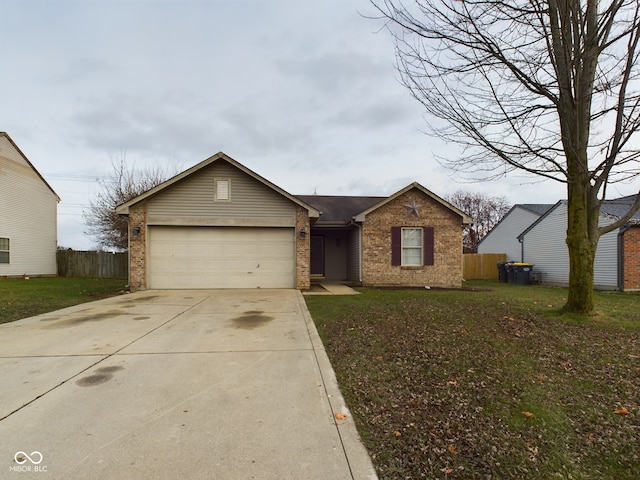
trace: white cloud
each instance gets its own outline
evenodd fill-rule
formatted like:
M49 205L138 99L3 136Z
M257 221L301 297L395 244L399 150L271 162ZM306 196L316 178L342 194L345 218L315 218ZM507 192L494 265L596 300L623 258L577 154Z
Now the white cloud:
M460 188L506 196L512 202L554 203L564 192L562 186L547 182L534 184L515 177L500 182L463 184L434 160L434 153L451 153L457 150L421 133L423 111L396 79L392 41L377 22L362 17L373 9L367 0L233 0L56 0L0 0L0 50L2 54L0 130L6 130L45 176L60 196L59 241L64 247L91 248L94 240L85 237L81 213L96 189L93 178L109 174L111 158L123 155L143 166L148 163L194 165L221 150L291 193L388 195L416 180L442 197ZM65 180L65 175L83 175L84 180ZM630 185L619 190L623 194L634 192Z

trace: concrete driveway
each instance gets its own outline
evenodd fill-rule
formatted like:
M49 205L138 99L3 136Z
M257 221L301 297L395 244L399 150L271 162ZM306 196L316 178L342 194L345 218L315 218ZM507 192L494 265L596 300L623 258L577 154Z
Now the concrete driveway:
M332 370L300 292L293 290L144 291L85 304L0 326L0 478L7 479L324 479L375 479L374 470L340 394ZM336 419L338 413L346 414L346 419Z

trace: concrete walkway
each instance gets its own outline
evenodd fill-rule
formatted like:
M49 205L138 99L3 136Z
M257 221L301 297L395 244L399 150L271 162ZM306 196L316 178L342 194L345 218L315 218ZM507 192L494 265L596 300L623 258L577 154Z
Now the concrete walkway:
M318 284L320 289L312 289L304 292L304 295L357 295L360 293L348 286L341 283L335 282L322 282Z
M0 326L0 478L78 479L374 479L375 472L342 399L332 369L300 292L293 290L220 290L212 291L148 291L102 300Z

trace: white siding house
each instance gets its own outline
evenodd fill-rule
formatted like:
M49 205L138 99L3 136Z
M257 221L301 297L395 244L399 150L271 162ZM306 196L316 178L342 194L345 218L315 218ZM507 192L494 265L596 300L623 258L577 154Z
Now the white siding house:
M6 132L0 132L0 277L31 275L56 275L57 221L57 205L60 199L49 185L12 140Z
M522 244L523 262L535 264L534 271L541 275L541 279L544 283L566 285L569 281L569 259L566 241L567 215L567 203L563 200L554 205L546 214L542 216L518 237ZM619 281L620 262L619 255L619 230L614 230L601 237L599 241L594 264L594 287L601 289L615 289L620 288ZM599 221L600 226L612 223L613 219L602 212ZM603 206L601 211L606 211L606 206Z
M513 206L494 228L485 236L478 246L478 253L506 253L507 261L511 261L518 262L522 260L522 252L521 245L517 237L543 214L550 209L553 205L549 204L518 204Z

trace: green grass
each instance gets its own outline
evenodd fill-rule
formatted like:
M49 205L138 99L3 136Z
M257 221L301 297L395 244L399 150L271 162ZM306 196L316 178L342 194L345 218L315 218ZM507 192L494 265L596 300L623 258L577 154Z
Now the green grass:
M86 302L118 294L124 290L127 281L123 279L66 278L58 277L56 278L6 279L0 279L0 323L5 323Z
M598 291L595 296L597 315L588 317L559 315L567 293L565 289L467 281L465 290L388 290L362 289L359 296L311 296L305 297L337 375L340 387L381 478L409 478L636 479L640 477L640 295ZM627 415L614 413L625 407Z

